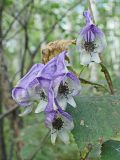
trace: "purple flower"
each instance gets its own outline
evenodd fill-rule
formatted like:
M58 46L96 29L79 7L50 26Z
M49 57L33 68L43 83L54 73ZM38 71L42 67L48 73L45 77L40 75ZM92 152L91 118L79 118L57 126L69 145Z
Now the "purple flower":
M61 76L62 77L65 73L66 75L67 69L65 62L65 57L67 53L67 51L64 51L60 53L60 54L53 58L47 63L42 71L38 76L41 76L50 80L52 80L58 77L59 76Z
M106 46L106 42L104 34L95 24L93 24L91 15L90 14L88 11L85 11L83 14L86 19L86 26L82 28L77 39L77 47L80 52L81 52L80 56L80 60L82 65L88 65L89 63L95 61L93 62L99 63L101 62L99 56L100 53L104 50Z
M42 64L35 64L23 78L18 82L16 86L12 91L12 96L15 101L21 106L23 106L25 107L25 111L21 114L24 115L25 115L32 111L33 106L33 102L37 100L41 101L40 102L38 106L36 111L34 112L39 112L43 110L40 110L40 106L46 106L47 104L47 88L49 88L49 81L45 79L41 78L41 81L37 79L38 72L40 75L40 73L44 67L44 65ZM45 84L43 88L43 80ZM45 107L41 107L41 109L43 108Z
M18 82L16 86L12 91L12 96L15 101L21 106L25 106L25 110L22 115L26 115L28 113L32 111L34 101L39 101L39 103L35 111L35 113L38 113L44 110L47 104L48 100L47 101L48 92L50 85L53 84L53 80L58 78L59 76L59 81L66 73L67 69L65 63L65 61L66 51L64 51L58 55L50 60L46 65L40 64L35 64L25 76ZM55 86L57 83L56 81L56 84L54 83Z
M67 53L68 52L64 51L52 59L45 65L41 64L37 64L33 66L27 74L18 82L16 86L12 91L12 96L15 101L21 106L25 106L25 111L21 115L25 115L32 111L33 105L35 101L40 102L35 110L35 114L45 110L50 112L50 110L57 110L56 104L54 102L54 98L57 98L59 103L62 107L62 109L66 109L67 102L71 104L72 106L76 107L76 104L73 98L73 96L77 95L80 91L81 85L80 87L80 82L76 76L67 70L67 68L65 62L65 57Z
M51 87L54 93L56 98L57 98L59 103L63 110L66 108L67 103L71 104L71 106L76 107L76 104L73 98L73 96L74 96L80 93L81 87L79 79L71 72L68 71L65 62L65 56L67 53L68 52L64 51L63 52L59 54L59 55L55 57L50 61L48 62L41 73L46 77L50 77L49 78L51 81ZM55 105L53 105L54 107L55 110ZM52 92L51 90L50 92ZM51 95L50 93L49 95ZM49 74L50 73L52 74Z
M53 105L56 105L56 109L55 110L51 108L50 108L49 112L47 109L45 112L45 117L46 115L45 122L46 126L51 130L51 140L52 144L56 144L55 143L57 136L65 143L68 144L69 142L69 134L74 127L74 124L71 116L66 112L64 112L58 104L57 100L55 99L53 99L54 103ZM49 107L51 107L50 105Z
M57 81L59 82L55 87L54 89L55 95L59 103L63 110L65 110L68 102L71 106L76 107L76 104L73 98L75 96L79 94L81 90L80 80L71 72L67 72L65 76L63 76L63 78L59 80L58 78Z

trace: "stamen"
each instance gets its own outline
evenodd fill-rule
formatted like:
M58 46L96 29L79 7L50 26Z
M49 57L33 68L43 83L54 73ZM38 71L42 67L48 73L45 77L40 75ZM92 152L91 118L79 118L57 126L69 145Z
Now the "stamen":
M44 100L45 98L45 93L42 91L40 94L40 95Z
M41 100L47 100L47 98L43 90L38 90L37 94L39 95Z
M58 89L58 93L61 94L63 94L66 98L67 96L68 95L70 91L69 90L68 83L67 82L63 83L65 84L61 83Z
M64 123L60 117L58 118L56 118L52 123L53 128L57 130L60 130L63 126Z
M93 52L96 47L96 43L95 45L94 42L85 42L84 45L85 50L88 52Z

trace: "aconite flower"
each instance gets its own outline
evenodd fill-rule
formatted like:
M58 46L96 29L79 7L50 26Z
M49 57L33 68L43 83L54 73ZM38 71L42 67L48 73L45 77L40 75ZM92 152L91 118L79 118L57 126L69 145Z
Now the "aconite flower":
M69 71L67 68L65 61L65 57L67 53L68 52L64 51L57 56L52 59L47 63L42 72L44 76L49 78L50 81L51 79L51 86L58 101L63 110L65 110L68 102L71 106L76 107L76 104L73 98L75 96L79 94L81 90L81 86L80 81L76 76L76 75Z
M44 67L44 65L42 64L36 64L32 66L32 67L29 71L23 78L18 81L17 85L13 88L12 92L12 96L13 98L18 104L19 105L25 108L24 112L20 115L25 115L31 112L33 108L33 104L36 100L37 101L39 102L38 107L36 111L36 112L41 111L42 111L42 107L43 109L47 104L47 88L49 88L49 81L45 79L41 78L41 80L38 80L37 78L38 72L40 75L40 73ZM42 85L44 84L44 86ZM44 83L43 82L44 80Z
M66 108L68 102L71 106L76 107L76 104L73 97L79 94L81 90L81 86L80 81L72 72L68 72L64 77L63 75L62 81L61 79L60 84L59 82L57 86L56 84L54 91L55 89L55 95L58 101L58 102L64 111ZM57 81L59 81L58 79Z
M99 62L101 62L99 56L99 54L101 54L105 48L106 46L106 42L104 34L95 24L93 24L91 15L90 15L89 11L85 11L83 14L86 19L86 26L81 29L79 33L79 35L77 39L77 49L79 50L80 54L80 63L83 65L87 65L91 62L101 63Z
M69 135L71 131L74 127L74 125L71 115L70 115L66 112L62 110L62 109L59 105L56 99L53 99L47 109L46 111L45 109L45 123L48 129L49 127L51 135L51 140L52 144L56 144L55 143L57 137L66 144L70 143L69 142Z
M46 65L40 63L38 64L33 65L31 69L29 71L23 78L18 81L17 85L13 88L12 92L12 96L13 98L19 105L24 107L25 109L25 111L20 115L25 115L31 112L33 108L34 104L34 102L38 102L37 108L35 109L35 113L40 113L38 112L44 111L48 102L48 91L51 84L54 84L55 87L59 82L60 81L56 81L56 83L53 83L53 81L58 79L59 76L59 80L63 78L63 77L66 73L67 68L65 64L65 59L66 51L64 51L58 55L50 60Z

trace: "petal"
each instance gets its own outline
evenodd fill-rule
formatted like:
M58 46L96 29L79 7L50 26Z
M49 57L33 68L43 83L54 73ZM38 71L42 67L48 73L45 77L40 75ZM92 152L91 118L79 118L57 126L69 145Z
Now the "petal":
M76 108L76 103L73 97L69 97L68 101L67 99L67 103L68 103L75 108Z
M43 88L46 94L47 94L49 89L51 85L51 80L43 78L44 77L37 77L37 79L39 82L39 83L42 88L42 90Z
M85 65L86 66L91 62L91 58L90 54L85 51L86 52L81 52L80 57L80 61L81 65Z
M32 101L33 100L40 100L41 96L40 98L40 94L43 90L42 87L38 81L37 79L34 79L29 85L28 87L30 88L27 88L29 95Z
M52 89L53 88L50 88L48 94L48 103L45 110L45 113L48 113L52 111L57 109L57 108L54 101L54 93Z
M91 16L89 11L84 11L83 14L86 19L86 24L91 24L92 22L92 16Z
M62 116L68 119L68 120L72 120L72 116L66 112L62 110L61 106L59 104L57 99L55 98L54 100L56 105L58 109L57 108L57 113L60 112L58 113L62 115L60 116Z
M63 97L58 97L58 102L60 106L63 110L65 110L67 105L67 99Z
M94 43L96 48L95 48L94 52L99 53L99 54L102 53L105 48L106 48L107 44L105 36L103 32L102 31L99 33L100 32L96 33L96 37Z
M62 129L58 132L58 136L65 144L69 144L69 133L66 131Z
M47 63L42 71L41 76L42 74L42 77L52 80L54 78L61 75L61 74L65 74L66 73L66 69L65 60L66 51L61 52L60 54L53 58Z
M64 121L64 129L68 131L69 133L74 127L74 125L73 120L65 119L67 118L63 117Z
M24 113L23 111L20 115L19 113L19 116L24 116L28 114L32 111L33 107L34 106L27 106L24 111Z
M64 79L65 75L61 75L63 76L59 76L56 78L55 79L53 83L53 85L55 96L56 98L58 91L59 87L62 80Z
M35 111L35 113L39 113L45 110L46 106L47 106L47 102L42 100L40 100L40 102L37 107Z
M37 64L33 65L31 69L29 71L17 84L17 86L20 86L24 88L27 88L30 82L32 82L36 77L39 72L41 72L42 68L43 70L44 65L42 64Z
M67 51L64 51L58 55L57 61L56 66L57 64L57 70L56 74L57 72L56 76L60 74L58 73L65 74L67 71L68 73L68 70L66 66L65 59L65 57L67 53Z
M53 111L46 113L45 114L45 123L47 127L51 129L52 123L57 116L57 112L53 110Z
M68 72L70 73L67 73L66 78L67 76L66 82L68 83L68 87L70 91L68 92L70 92L68 96L68 97L71 96L75 96L79 94L81 90L81 86L80 81L72 72Z
M15 101L21 106L26 106L31 104L33 102L30 102L30 98L28 93L27 90L21 87L15 87L12 91L12 96Z
M55 143L57 136L57 131L53 129L51 132L51 140L52 144L56 144Z
M91 61L93 62L100 63L101 61L98 53L92 53L91 56Z

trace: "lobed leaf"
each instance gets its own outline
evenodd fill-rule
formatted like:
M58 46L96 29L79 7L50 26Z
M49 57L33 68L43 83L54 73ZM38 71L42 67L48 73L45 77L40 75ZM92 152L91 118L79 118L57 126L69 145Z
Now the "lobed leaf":
M67 111L73 116L73 118L75 126L73 131L73 135L77 144L79 148L79 149L83 149L89 143L94 145L95 144L103 143L104 141L108 140L113 136L117 134L120 130L120 122L119 124L120 116L120 97L118 96L98 96L100 97L94 96L90 97L86 97L78 96L80 97L75 97L76 105L77 103L77 108L75 109L68 105Z

